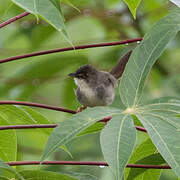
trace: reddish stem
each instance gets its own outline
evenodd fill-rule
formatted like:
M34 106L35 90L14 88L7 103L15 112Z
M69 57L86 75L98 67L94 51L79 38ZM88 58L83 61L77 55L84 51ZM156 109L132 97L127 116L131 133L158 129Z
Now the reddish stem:
M139 168L154 169L170 169L172 168L168 165L150 165L136 164L129 164L125 167L130 168Z
M101 43L86 45L82 45L73 47L61 48L49 50L37 52L32 53L28 54L20 55L7 58L0 60L0 63L4 63L16 60L19 60L25 58L37 56L49 54L60 52L75 50L82 49L93 48L97 47L112 46L120 45L125 44L131 43L135 42L140 41L143 39L141 38L135 38L137 39L132 39L121 41L113 42Z
M57 124L34 124L30 125L14 125L4 126L0 126L0 130L4 130L15 129L26 129L41 128L54 128L58 126Z
M9 104L18 105L30 106L43 108L48 109L59 111L75 114L78 112L71 110L55 106L52 106L44 104L35 103L31 102L17 101L0 101L0 105L11 105ZM33 125L16 125L4 126L0 126L0 130L17 129L22 129L39 128L53 128L57 127L57 124L41 124L43 125L37 124ZM102 122L106 123L113 117L111 116L104 118L98 122ZM135 126L136 129L143 132L147 132L143 127Z
M138 131L147 132L145 128L139 126L135 126L135 127Z
M109 165L105 162L101 162L87 161L81 162L83 161L45 161L41 164L44 165L82 165L99 166L107 166ZM152 165L136 164L129 164L125 167L130 168L140 168L157 169L171 169L171 167L167 165L162 166L160 165ZM28 165L40 165L40 161L18 161L16 162L8 162L7 164L11 166Z
M0 28L1 28L13 22L26 16L30 14L29 12L25 12L23 13L18 15L0 24Z
M0 126L0 130L4 130L15 129L26 129L41 128L54 128L58 126L58 124L34 124L30 125L14 125L4 126ZM138 131L147 132L143 127L135 126L135 127ZM98 122L102 122L101 120Z
M77 112L72 110L71 110L55 106L52 106L44 104L35 103L31 102L15 101L0 101L0 105L6 105L4 104L8 105L12 104L16 105L20 105L29 106L38 107L48 109L59 111L70 113L74 114Z

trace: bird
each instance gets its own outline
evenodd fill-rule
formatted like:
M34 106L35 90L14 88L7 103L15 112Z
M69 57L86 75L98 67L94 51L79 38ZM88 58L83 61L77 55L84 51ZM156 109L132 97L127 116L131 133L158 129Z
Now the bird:
M109 106L113 102L115 95L115 89L118 85L118 79L121 77L127 63L132 52L133 51L130 51L124 55L112 69L110 72L102 71L95 68L88 64L79 67L75 72L68 74L69 76L74 78L75 84L77 85L77 89L75 90L75 94L79 103L83 105L78 111L81 111L87 107L104 106Z

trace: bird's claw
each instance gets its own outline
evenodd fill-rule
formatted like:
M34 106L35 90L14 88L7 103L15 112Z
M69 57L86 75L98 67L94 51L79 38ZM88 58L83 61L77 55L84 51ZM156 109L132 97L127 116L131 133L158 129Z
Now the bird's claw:
M87 108L88 107L82 106L78 108L76 112L78 113L83 111L83 110Z

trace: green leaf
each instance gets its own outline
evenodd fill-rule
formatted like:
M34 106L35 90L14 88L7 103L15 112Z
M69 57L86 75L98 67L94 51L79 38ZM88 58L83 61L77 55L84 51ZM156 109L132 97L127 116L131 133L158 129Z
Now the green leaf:
M73 157L71 153L67 148L65 145L62 145L60 148L64 150L72 159Z
M103 123L97 122L99 123L96 123L92 125L83 131L79 134L77 135L79 136L86 135L91 133L95 133L101 131L104 127L104 123Z
M136 10L139 5L141 1L142 0L124 0L124 1L128 6L134 18L136 18Z
M145 141L137 147L136 148L133 153L128 163L131 164L152 164L157 165L164 164L165 162L164 160L157 151L156 147L154 145L151 140L152 139L149 139ZM160 175L161 171L160 169L152 169L130 168L126 168L125 171L125 179L128 180L132 180L130 179L137 180L139 179L144 180L158 180Z
M25 113L26 113L31 120L32 121L28 123L35 124L50 124L51 122L43 115L39 112L31 108L27 107L19 106L15 106L20 109ZM53 130L48 129L44 128L46 129L38 129L45 133L49 135L52 131Z
M0 168L8 171L17 175L17 177L21 180L25 180L16 170L12 168L7 164L0 160Z
M156 99L152 101L151 100L148 104L144 104L143 107L143 109L147 112L149 111L154 113L157 112L157 113L160 112L171 114L180 114L180 99L176 98L166 97L162 98Z
M100 140L103 154L104 154L104 157L112 170L117 180L119 180L122 178L124 169L125 168L127 164L134 147L136 139L136 129L135 129L132 117L128 115L123 114L121 115L114 116L101 132Z
M0 130L0 159L2 159L2 160L7 162L10 161L16 161L17 149L17 141L16 132L13 130ZM6 121L0 114L0 126L5 125L9 125L8 121Z
M61 13L60 8L60 2L59 4L57 0L35 0L31 1L23 0L12 0L13 2L22 8L28 11L33 14L38 15L39 15L44 18L44 19L56 29L61 32L65 36L68 41L69 39L66 30L65 31L64 19Z
M170 120L170 115L168 120L161 115L160 117L156 116L152 115L154 114L146 115L147 114L140 115L140 114L136 116L140 119L140 120L146 129L152 140L152 141L157 148L158 150L166 161L171 167L174 172L175 172L177 176L180 176L180 155L179 157L180 151L180 143L179 138L180 140L180 134L177 127L176 127L168 122L171 121L175 123L177 123L177 121L172 118Z
M80 12L80 8L79 10L76 6L74 6L70 0L62 0L60 1L70 6L75 9L79 12Z
M49 0L57 7L55 8L59 9L60 12L60 0Z
M162 119L168 123L169 123L169 125L173 126L178 129L179 132L180 128L180 118L172 116L171 116L168 114L162 113L160 112L156 113L158 112L155 113L151 112L144 112L145 116L147 114L148 115L152 115L150 116L156 117Z
M11 105L4 105L6 106L1 105L0 108L0 114L1 112L0 121L0 125L8 125L7 121L8 122L11 122L11 124L19 124L17 123L24 124L49 124L50 122L40 113L28 107L17 106ZM17 142L16 135L15 131L11 130L12 131L0 131L0 137L5 137L1 139L0 140L0 156L2 160L7 161L14 161L16 160L17 146ZM41 128L39 130L40 131L49 135L52 131L51 129ZM65 146L60 147L65 151L72 157L71 153L68 150ZM12 121L13 119L13 123Z
M127 64L124 72L120 82L119 90L121 98L124 104L128 107L136 107L140 102L145 81L148 74L151 69L152 66L161 54L165 48L168 42L175 37L175 36L180 29L180 13L171 13L156 23L151 30L147 33L143 39L143 40L134 50Z
M89 108L85 110L80 113L73 115L66 120L60 123L59 122L59 126L55 128L49 138L42 156L41 161L41 162L44 160L60 146L61 146L67 143L72 140L75 136L82 132L82 131L90 126L99 120L108 116L112 116L114 114L121 113L121 111L120 110L115 108L101 107L97 107L93 108Z
M24 107L15 105L0 105L0 111L1 117L5 119L8 123L13 124L48 124L50 123L43 115L36 111L28 107ZM51 132L49 130L42 129L40 130L47 133Z
M53 172L48 171L34 170L23 170L25 171L21 171L20 174L27 180L45 180L43 179L50 180L59 180L57 179L62 180L78 180L74 178L64 174L61 174Z
M138 168L140 169L130 169L129 175L127 179L125 180L132 180L130 179L137 180L159 180L160 175L161 173L161 169L148 169L142 168L144 169ZM155 154L150 155L145 158L140 160L135 163L137 164L145 164L158 165L164 163L164 160L163 159L159 153L155 153Z
M94 176L86 173L82 173L72 172L68 172L67 174L73 177L78 179L79 180L98 180L97 177Z

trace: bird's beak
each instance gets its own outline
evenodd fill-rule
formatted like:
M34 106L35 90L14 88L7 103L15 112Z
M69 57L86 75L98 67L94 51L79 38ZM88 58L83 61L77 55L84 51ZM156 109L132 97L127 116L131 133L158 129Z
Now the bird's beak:
M68 76L72 77L76 77L76 73L72 73L68 74Z

